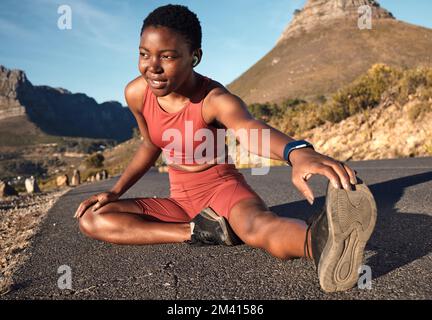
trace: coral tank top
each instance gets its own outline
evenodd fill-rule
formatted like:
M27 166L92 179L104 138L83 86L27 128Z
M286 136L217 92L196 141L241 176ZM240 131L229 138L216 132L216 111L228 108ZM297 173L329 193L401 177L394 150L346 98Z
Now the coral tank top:
M178 111L173 113L166 112L160 105L156 97L147 85L144 99L142 113L147 123L149 133L151 141L157 146L161 148L164 157L167 164L173 163L185 165L194 165L206 163L220 163L227 162L227 147L225 143L225 130L221 129L219 130L214 126L205 122L202 115L202 111L203 101L208 92L209 78L204 76L200 88L188 104Z

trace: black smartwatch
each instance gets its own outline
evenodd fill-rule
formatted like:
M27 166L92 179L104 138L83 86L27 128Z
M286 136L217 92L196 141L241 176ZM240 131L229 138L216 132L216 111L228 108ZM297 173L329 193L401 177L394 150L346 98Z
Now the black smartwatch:
M314 149L312 144L304 140L298 140L289 143L285 146L283 154L284 158L289 166L292 166L291 161L290 163L289 157L290 153L294 150L304 148L309 148L307 147Z

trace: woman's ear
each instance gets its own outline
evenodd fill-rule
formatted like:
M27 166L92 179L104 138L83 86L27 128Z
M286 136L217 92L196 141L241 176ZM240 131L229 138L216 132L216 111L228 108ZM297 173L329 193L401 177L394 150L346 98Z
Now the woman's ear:
M195 67L199 64L202 58L202 49L198 49L198 51L197 49L195 53L194 51L193 60L192 66Z

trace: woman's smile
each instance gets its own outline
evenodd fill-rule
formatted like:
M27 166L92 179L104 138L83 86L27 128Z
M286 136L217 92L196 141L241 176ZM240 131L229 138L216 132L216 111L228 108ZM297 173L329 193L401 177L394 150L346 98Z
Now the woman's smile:
M153 80L149 78L148 81L149 84L152 88L157 89L161 89L166 87L167 85L167 81L165 80L166 81L157 80Z

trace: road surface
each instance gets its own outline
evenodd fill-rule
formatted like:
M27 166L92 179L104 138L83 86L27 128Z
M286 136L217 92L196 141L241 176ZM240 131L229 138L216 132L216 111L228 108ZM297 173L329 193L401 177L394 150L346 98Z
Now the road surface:
M378 218L375 231L367 247L365 264L372 269L372 289L354 288L346 292L327 294L320 290L318 279L313 264L303 259L283 261L273 257L261 250L244 245L233 247L216 246L206 247L192 247L185 244L176 244L137 246L119 246L88 239L80 233L73 215L79 203L88 196L109 189L119 177L75 188L60 198L50 211L29 249L30 258L14 277L16 283L12 291L1 299L432 299L432 191L432 158L403 159L354 162L349 163L370 187L376 198L378 210ZM325 177L315 176L310 180L317 202L311 207L290 183L290 167L275 167L265 176L253 176L250 169L239 170L245 175L246 179L273 211L282 216L305 219L323 205L326 182ZM168 175L151 170L121 198L148 196L168 197L169 193ZM70 267L72 289L59 290L58 279L66 273L62 266Z

